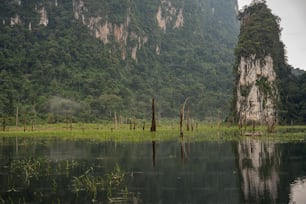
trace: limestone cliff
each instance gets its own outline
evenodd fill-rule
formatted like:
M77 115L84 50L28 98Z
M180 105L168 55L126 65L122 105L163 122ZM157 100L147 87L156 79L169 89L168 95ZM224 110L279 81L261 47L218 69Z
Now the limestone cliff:
M239 123L243 124L254 121L263 124L271 124L275 123L276 119L276 107L278 92L276 84L276 75L273 64L273 58L269 55L262 59L256 59L256 55L252 55L248 57L242 57L238 66L238 79L236 96L237 98L236 105L236 109L239 116Z
M270 131L272 131L279 117L281 97L281 93L284 89L280 86L286 77L287 77L283 44L280 40L280 34L279 19L271 13L271 11L267 6L264 1L254 1L250 6L241 11L238 16L240 20L241 24L239 39L238 44L235 50L236 58L236 63L234 69L236 76L235 100L234 107L236 115L236 120L241 125L255 122L261 124L268 125Z
M132 4L126 3L122 5L123 10L120 10L120 13L116 13L108 14L109 13L104 11L93 12L97 8L87 8L91 5L88 1L84 0L73 0L73 7L74 17L79 20L90 29L95 37L103 41L104 45L110 43L110 39L114 39L116 43L120 45L121 56L124 61L127 57L127 54L129 54L131 58L137 61L137 52L149 41L148 37L149 33L146 33L138 29L134 29L129 25L135 21L132 17ZM171 28L175 29L179 28L183 26L184 22L183 8L179 8L173 5L172 0L162 0L159 4L158 8L156 12L156 19L157 25L162 31L166 32L167 26L172 26ZM110 17L113 15L117 15L119 14L125 16L119 20L115 20ZM159 55L160 53L160 49L158 44L156 44L156 54Z
M179 28L183 26L184 22L183 8L177 8L172 4L171 0L162 0L160 3L156 16L157 21L160 28L161 29L165 32L166 32L167 26L171 25L173 23L172 28Z
M42 8L38 10L38 11L40 15L40 19L39 24L42 25L47 26L49 21L48 19L47 12L45 7L42 7Z

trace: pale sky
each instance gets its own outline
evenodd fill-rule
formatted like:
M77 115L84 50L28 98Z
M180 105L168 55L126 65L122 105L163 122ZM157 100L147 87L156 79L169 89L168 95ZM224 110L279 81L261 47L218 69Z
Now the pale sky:
M267 6L271 9L273 14L281 18L281 26L283 29L281 37L287 51L288 63L294 67L306 70L306 0L267 0ZM240 9L249 4L253 0L238 0L238 2Z

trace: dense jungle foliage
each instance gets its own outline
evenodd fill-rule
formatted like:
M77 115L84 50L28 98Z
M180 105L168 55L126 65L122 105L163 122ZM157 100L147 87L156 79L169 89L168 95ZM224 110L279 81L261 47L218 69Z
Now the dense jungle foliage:
M128 55L127 59L122 60L118 43L110 36L111 43L105 44L94 36L87 25L82 24L81 20L74 17L72 0L57 1L57 6L52 0L43 2L32 0L12 1L5 0L0 3L0 89L0 111L1 117L14 117L18 106L20 118L42 119L50 122L63 121L66 117L71 116L76 120L89 122L104 119L112 119L116 111L117 116L127 117L146 118L150 117L150 102L153 95L156 99L158 117L174 118L179 115L180 105L186 97L190 97L190 107L193 118L206 119L219 116L224 116L228 113L233 85L232 66L234 60L233 49L237 41L239 27L235 9L237 5L236 0L194 0L186 2L181 0L172 0L172 5L178 8L183 8L184 26L176 29L169 25L165 32L158 27L156 17L160 1L145 2L141 0L119 1L105 1L91 0L85 1L86 11L84 15L101 16L113 23L121 23L125 21L127 13L130 13L130 24L127 31L142 33L148 37L148 41L137 53L137 62ZM48 19L48 26L39 25L40 16L36 9L45 6ZM10 20L19 15L21 23L17 25L10 25ZM156 54L156 45L160 46L160 54ZM126 46L133 43L129 38ZM28 29L31 22L31 30Z
M238 17L241 23L239 38L235 51L236 62L234 68L237 78L240 75L237 72L238 64L240 61L241 57L246 57L255 54L257 59L264 59L265 56L269 55L273 58L274 68L276 72L278 91L279 89L279 102L277 105L279 122L282 124L302 124L306 122L306 114L305 75L301 74L301 70L296 70L287 63L286 53L283 42L280 39L281 33L280 22L280 18L272 14L271 10L267 6L265 1L253 3L250 6L239 12Z

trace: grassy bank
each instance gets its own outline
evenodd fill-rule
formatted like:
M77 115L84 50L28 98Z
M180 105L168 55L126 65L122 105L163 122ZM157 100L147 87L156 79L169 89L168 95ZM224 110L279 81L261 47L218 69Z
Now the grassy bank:
M122 124L114 126L113 124L92 124L76 123L70 124L61 123L57 124L41 124L33 126L21 127L11 126L7 126L5 131L0 132L0 137L44 137L46 138L55 137L68 140L82 139L86 139L108 141L138 142L143 141L150 141L154 140L161 141L181 139L180 137L179 126L173 123L169 123L165 125L158 125L156 132L152 133L149 126L138 125ZM251 127L240 130L235 126L216 125L206 124L200 124L189 131L184 130L184 137L196 141L209 141L232 140L239 140L245 138L244 133L252 131ZM271 134L268 134L265 127L256 127L256 132L260 132L262 136L252 136L252 138L278 140L302 140L306 139L306 126L278 126L276 132Z

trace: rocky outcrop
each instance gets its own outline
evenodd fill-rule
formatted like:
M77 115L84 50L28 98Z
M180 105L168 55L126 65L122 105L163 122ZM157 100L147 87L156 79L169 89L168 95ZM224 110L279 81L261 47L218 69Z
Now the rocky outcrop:
M87 8L86 8L83 0L73 0L72 2L73 6L73 10L75 19L79 20L80 18L82 22L84 25L85 23L85 19L84 12L87 12Z
M271 56L267 56L263 59L257 59L256 55L252 55L248 57L241 57L240 63L238 66L238 76L236 94L237 99L236 102L236 109L238 116L240 124L245 124L250 122L254 122L262 124L269 124L273 125L276 121L276 105L278 96L278 92L276 84L276 75L273 64L273 60Z
M130 53L130 57L136 61L137 61L137 52L142 46L148 42L148 37L144 34L140 34L135 31L130 31L129 27L131 22L130 12L130 8L127 8L127 14L124 21L121 23L116 23L110 22L109 17L102 13L98 16L91 16L89 11L86 6L86 2L82 0L73 0L73 10L75 19L79 20L85 25L92 31L96 38L100 39L105 44L110 43L110 39L114 39L117 44L118 42L121 53L121 56L124 61L127 57L127 53Z
M14 0L10 2L19 6L21 6L21 2L22 4L21 0Z
M183 9L180 9L175 23L174 28L178 28L183 27L184 23Z
M44 6L39 9L37 8L37 4L35 7L35 11L40 14L39 26L40 25L42 25L47 26L49 22L47 14L46 6L45 8ZM22 22L19 14L17 14L13 17L11 17L10 22L10 24L11 26L23 24L23 23L26 24L26 22ZM28 27L29 30L32 30L32 24L33 23L29 22ZM20 0L20 4L17 5L21 5L21 1ZM3 21L3 24L5 24L5 21Z
M21 20L19 15L17 14L13 17L11 17L10 22L11 27L12 26L21 24Z
M161 5L158 9L158 11L156 17L158 24L159 27L164 31L166 31L166 18L165 20L162 16L162 14Z
M42 7L42 8L38 10L39 15L40 13L40 18L39 25L42 25L47 26L49 21L48 19L47 12L47 11L45 7Z
M184 8L177 8L174 6L172 4L170 0L162 0L157 12L156 17L156 18L159 28L165 32L166 32L167 26L172 24L173 29L174 28L178 28L183 27L184 22L183 9Z
M89 20L90 23L89 24L90 29L95 31L95 37L103 41L106 45L109 41L108 37L112 30L112 24L108 23L108 21L106 21L104 25L98 26L100 27L95 28L95 25L102 19L100 18L94 18L94 17Z
M157 55L160 55L160 49L159 45L156 45L156 47L155 51Z

